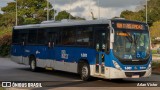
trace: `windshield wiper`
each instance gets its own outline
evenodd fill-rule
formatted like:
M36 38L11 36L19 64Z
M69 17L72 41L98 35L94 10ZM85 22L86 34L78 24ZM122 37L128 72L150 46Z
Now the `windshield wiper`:
M140 37L138 37L134 40L134 44L137 45L138 41L140 38L142 34L142 33L138 36Z
M130 34L128 32L124 32L128 34L127 35L126 37L131 44L133 41L132 35L131 37Z

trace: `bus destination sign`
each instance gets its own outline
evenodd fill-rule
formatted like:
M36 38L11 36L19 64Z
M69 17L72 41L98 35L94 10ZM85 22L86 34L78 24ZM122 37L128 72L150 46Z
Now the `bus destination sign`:
M131 29L140 30L144 30L144 28L142 24L138 24L128 23L117 23L116 26L117 28L122 29Z

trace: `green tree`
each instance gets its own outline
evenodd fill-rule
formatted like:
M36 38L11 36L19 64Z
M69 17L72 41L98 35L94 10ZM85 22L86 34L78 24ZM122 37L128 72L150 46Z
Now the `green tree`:
M156 37L160 37L160 21L156 21L158 22L154 22L152 26L150 27L150 31L152 40L156 38Z
M153 23L160 20L160 9L159 4L160 6L160 0L149 0L148 3L148 19L150 23Z
M46 10L47 5L47 1L45 0L17 0L18 12L18 25L32 24L36 24L41 22L47 20L47 8ZM8 5L2 8L3 14L0 14L0 56L5 56L9 54L10 52L11 39L12 35L11 30L14 25L15 25L16 19L16 3L14 2L9 2ZM82 20L84 20L84 18L78 17L73 17L72 15L65 11L61 11L63 12L59 12L58 16L56 18L57 20L68 19L70 15L71 17L71 19ZM54 12L56 12L52 9L52 5L50 3L49 6L50 10L49 17L50 21L54 16Z
M47 16L47 0L17 0L18 12L18 25L30 24L34 24L39 23L45 20L46 20ZM15 16L16 8L16 3L14 2L9 2L7 6L2 8L2 10L4 13L2 18L10 18L9 14L13 15L11 16L13 17L17 17ZM50 12L49 15L50 19L53 18L54 14L54 9L53 11L52 6L49 2L49 8ZM12 26L14 25L12 25L14 21L15 24L15 18L13 22L9 23L8 21L8 25ZM4 15L8 15L8 17L6 16Z
M71 19L75 18L69 13L65 11L61 11L61 13L60 11L56 17L56 20L59 21L63 19L69 19L70 16L70 20Z
M2 17L0 19L0 26L3 27L11 27L15 25L15 12L10 12L12 13L4 13Z
M71 15L71 14L64 10L64 11L59 12L57 16L56 15L56 20L59 21L65 19L69 19L69 18L73 20L86 20L83 18L79 17L75 16L75 17Z
M0 13L0 17L1 19L3 15Z
M131 20L143 21L144 23L145 19L143 11L133 12L134 11L125 10L127 11L123 11L120 16L121 17L126 19Z
M149 0L148 3L148 7L147 5L148 9L147 8L148 12L147 10L148 18L147 16L148 19L148 23L150 26L155 22L160 20L160 9L159 4L160 6L160 0ZM127 10L122 12L120 16L121 17L131 20L133 20L144 21L145 23L146 16L145 12L146 14L146 6L144 5L142 9L138 11L135 12Z
M8 5L7 6L2 8L1 10L5 13L15 12L15 10L16 6L15 8L16 4L15 2L11 2L7 3Z

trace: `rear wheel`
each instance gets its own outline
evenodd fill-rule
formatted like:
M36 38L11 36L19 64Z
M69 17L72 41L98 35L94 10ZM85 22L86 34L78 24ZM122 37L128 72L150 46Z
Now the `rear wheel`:
M90 76L90 69L88 64L87 63L83 63L82 62L81 67L80 71L81 69L80 73L81 79L85 81L89 80Z
M31 57L30 66L31 71L35 72L37 70L36 61L33 57L32 59Z

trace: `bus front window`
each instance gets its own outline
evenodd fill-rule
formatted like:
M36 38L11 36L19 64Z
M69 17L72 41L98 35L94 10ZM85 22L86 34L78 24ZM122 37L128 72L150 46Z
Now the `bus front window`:
M130 60L135 59L137 60L141 59L145 59L149 57L150 51L148 50L150 50L149 33L148 31L138 31L132 30L134 31L128 30L116 30L115 33L115 41L113 46L114 46L113 50L115 55L117 58L125 60L125 59L127 60L132 59Z

